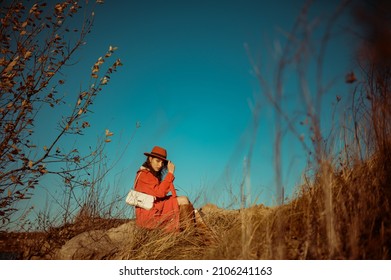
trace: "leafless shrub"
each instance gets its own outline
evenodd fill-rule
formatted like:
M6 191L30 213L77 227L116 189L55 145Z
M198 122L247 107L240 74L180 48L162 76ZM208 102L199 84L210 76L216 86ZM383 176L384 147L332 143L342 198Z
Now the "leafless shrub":
M75 181L73 173L97 163L100 147L84 155L76 148L68 151L60 147L60 140L69 135L82 135L84 130L91 125L85 119L97 95L109 81L111 74L122 64L118 58L104 73L102 69L104 63L111 58L116 48L111 46L106 54L98 59L92 68L90 84L76 95L74 106L68 116L61 116L58 125L58 134L43 147L37 147L33 140L35 129L36 116L45 106L56 107L65 102L64 97L59 91L61 87L66 81L62 79L60 73L70 62L77 50L85 44L85 39L93 25L94 13L88 11L89 5L85 4L85 14L80 24L75 22L79 29L72 28L73 20L82 8L76 1L67 0L53 6L43 2L32 4L30 8L17 1L2 4L0 12L1 18L0 36L1 44L0 71L1 76L0 95L0 211L1 227L7 227L13 214L19 210L17 205L19 201L30 198L41 177L52 174L62 177L65 183Z

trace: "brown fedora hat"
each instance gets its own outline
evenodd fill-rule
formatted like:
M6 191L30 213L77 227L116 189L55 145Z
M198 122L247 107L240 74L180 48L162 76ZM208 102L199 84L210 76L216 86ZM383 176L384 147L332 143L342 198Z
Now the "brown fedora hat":
M167 152L164 148L157 146L155 146L150 153L145 152L144 155L154 157L161 159L165 161L167 161Z

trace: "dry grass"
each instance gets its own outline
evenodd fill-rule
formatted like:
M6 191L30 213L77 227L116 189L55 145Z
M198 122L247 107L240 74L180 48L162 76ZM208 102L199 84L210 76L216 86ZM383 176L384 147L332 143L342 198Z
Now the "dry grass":
M272 209L259 205L247 209L235 210L226 210L208 205L201 210L205 215L205 220L214 234L214 242L208 243L201 237L187 232L176 235L168 235L161 232L148 233L142 232L136 233L137 238L131 248L125 248L122 257L129 259L376 259L390 259L391 239L391 216L390 211L391 189L391 167L388 163L391 158L390 153L379 153L367 161L356 165L352 168L336 169L331 164L324 164L313 182L302 187L299 195L287 204Z
M194 232L185 231L178 234L168 233L161 231L152 231L140 229L134 229L134 235L130 239L130 241L127 246L113 256L111 258L116 259L152 260L167 259L202 259L203 253L205 249L205 244L202 236L198 235L194 235Z
M115 259L157 260L162 259L390 259L391 239L391 219L390 209L391 189L391 167L388 163L391 158L390 154L382 153L350 169L335 170L331 165L324 165L321 174L324 178L316 177L313 183L303 186L299 195L287 204L273 208L257 205L246 209L234 210L220 209L213 205L207 205L200 210L204 215L204 220L210 228L210 232L185 231L178 234L132 228L128 235L129 240L124 240L127 245L122 247L108 258ZM19 242L25 246L23 258L51 258L49 252L54 251L71 238L80 233L95 229L108 229L119 225L126 221L84 221L54 229L42 234L35 234L34 238L24 236L24 241L19 237ZM42 252L42 248L46 248L46 255L40 255L34 252ZM326 180L330 185L322 185Z

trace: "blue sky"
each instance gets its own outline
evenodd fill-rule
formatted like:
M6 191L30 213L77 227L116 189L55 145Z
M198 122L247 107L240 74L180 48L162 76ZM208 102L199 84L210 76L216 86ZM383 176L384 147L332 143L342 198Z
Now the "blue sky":
M106 152L110 162L116 161L131 137L135 133L130 144L117 164L107 178L106 183L124 195L132 185L136 170L145 160L144 152L149 152L155 144L168 149L168 156L176 165L175 183L179 195L187 195L199 207L206 203L214 203L223 207L231 206L239 192L245 160L253 137L251 105L260 102L259 124L251 163L250 202L273 206L276 198L273 143L275 133L274 110L263 94L252 67L246 45L255 61L259 64L268 83L273 87L279 46L284 46L286 35L290 30L303 5L303 1L202 1L107 1L95 9L95 24L86 44L75 56L75 64L63 72L66 83L63 90L69 100L74 100L80 88L88 84L90 69L99 56L104 55L110 45L118 48L115 54L125 64L112 77L109 84L97 98L92 108L94 113L87 117L91 127L85 131L86 135L77 139L68 137L62 145L74 145L82 150L95 143L98 137L103 137L106 128L113 132L112 142L107 145ZM328 50L325 62L325 82L333 80L333 86L325 97L324 104L325 128L336 95L343 95L346 89L343 84L344 76L353 66L352 53L345 35L347 22L344 18L336 24L335 39ZM301 180L307 158L298 140L287 132L283 142L283 180L286 190L286 196L290 197ZM304 120L294 67L290 67L285 75L284 86L284 110L296 116L295 124ZM45 130L36 141L43 146L55 133L47 128L53 128L59 112L65 112L71 108L65 106L56 110L46 110L39 116L42 120L40 129ZM321 18L335 9L337 1L318 1L310 9L311 18ZM43 180L42 185L53 193L57 193L61 187L58 181ZM38 190L31 203L36 205L46 200L47 192ZM310 67L309 79L315 78ZM142 125L136 130L136 122Z

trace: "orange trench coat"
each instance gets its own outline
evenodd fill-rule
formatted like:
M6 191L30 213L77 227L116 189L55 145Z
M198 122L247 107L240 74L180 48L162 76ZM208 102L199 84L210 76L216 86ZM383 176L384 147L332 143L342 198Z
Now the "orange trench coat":
M179 208L173 183L175 176L169 172L161 182L146 168L142 167L137 172L136 179L135 190L141 192L154 196L156 197L152 210L147 210L136 206L136 224L140 227L149 229L162 228L168 231L179 231ZM172 195L168 196L170 190Z

